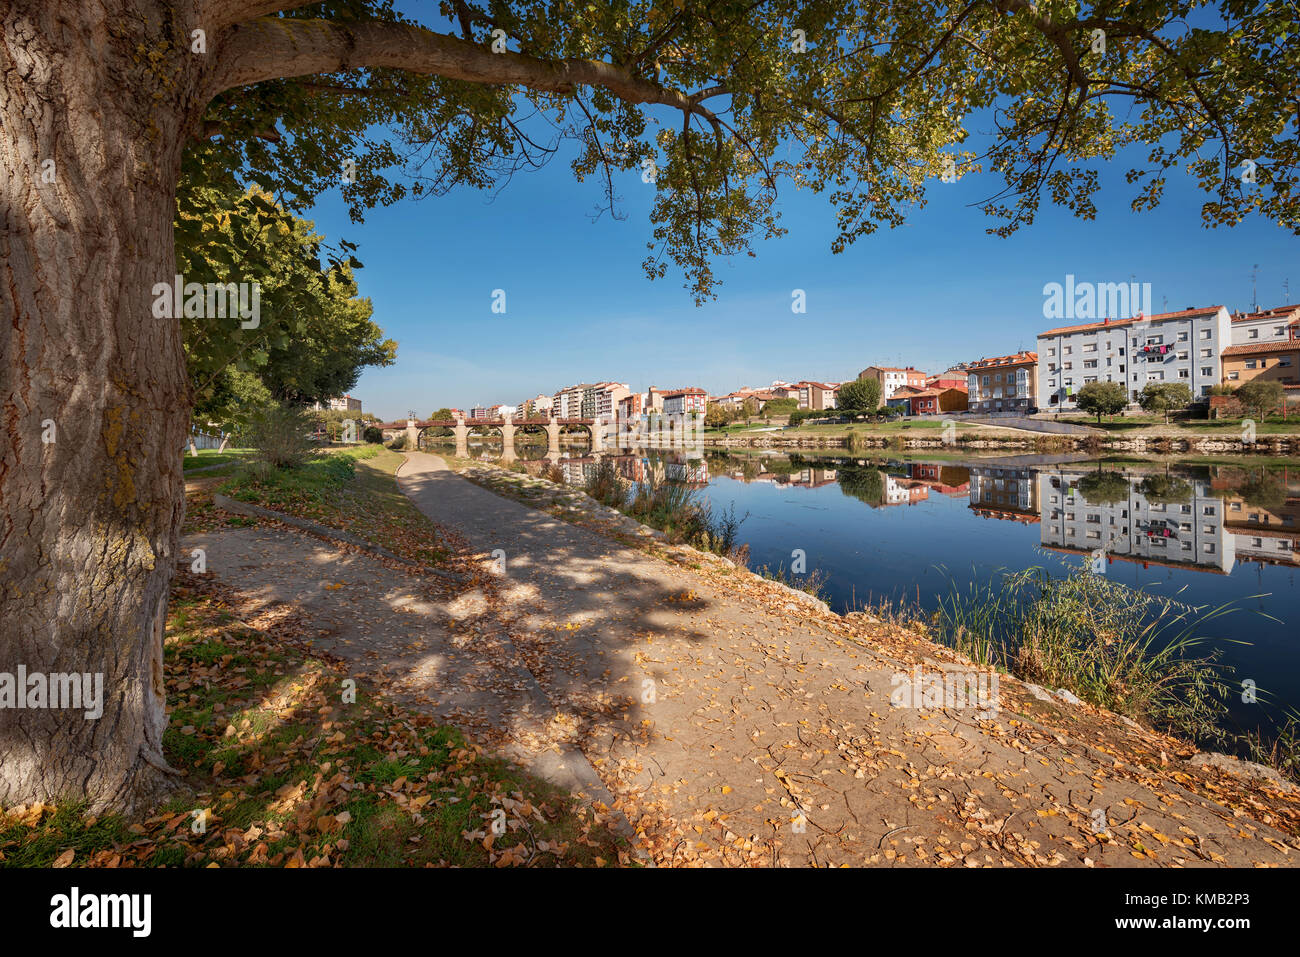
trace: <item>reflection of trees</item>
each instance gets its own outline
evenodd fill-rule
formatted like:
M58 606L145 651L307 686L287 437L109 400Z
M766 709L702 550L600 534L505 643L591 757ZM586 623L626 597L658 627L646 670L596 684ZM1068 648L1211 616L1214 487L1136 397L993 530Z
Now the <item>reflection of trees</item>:
M1279 476L1261 469L1258 473L1252 473L1237 491L1243 500L1250 505L1271 511L1284 507L1286 500L1286 490Z
M1145 477L1139 484L1138 491L1150 502L1160 504L1175 504L1189 502L1193 496L1193 489L1190 483L1178 477L1163 474Z
M1130 482L1122 473L1116 472L1099 471L1080 477L1078 484L1079 491L1087 503L1097 505L1113 505L1127 500L1130 493Z
M884 475L878 468L850 468L837 470L836 479L843 494L856 498L872 507L882 506L885 500L886 484Z

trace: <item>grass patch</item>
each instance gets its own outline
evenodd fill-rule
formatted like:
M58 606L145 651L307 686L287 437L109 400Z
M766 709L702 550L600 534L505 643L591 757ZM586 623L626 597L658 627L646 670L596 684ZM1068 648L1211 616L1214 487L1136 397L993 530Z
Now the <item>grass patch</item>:
M199 450L197 456L192 456L187 449L183 453L182 465L183 471L189 471L193 469L204 468L221 464L232 464L245 461L253 452L249 449L228 448L224 451L219 452L215 449Z
M333 528L348 531L401 556L433 566L444 564L454 551L443 530L426 518L397 487L395 473L405 456L374 444L327 451L295 469L274 469L255 463L241 470L217 490L230 497L305 518Z

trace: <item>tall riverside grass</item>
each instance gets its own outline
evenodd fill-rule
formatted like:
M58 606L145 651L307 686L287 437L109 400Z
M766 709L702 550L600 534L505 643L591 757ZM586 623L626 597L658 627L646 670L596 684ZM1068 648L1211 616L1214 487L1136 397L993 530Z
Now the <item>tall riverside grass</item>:
M682 483L660 479L652 473L646 482L628 483L620 477L612 462L605 460L585 480L584 491L601 504L618 509L643 523L664 532L670 541L681 542L734 559L740 557L744 550L738 543L738 529L747 516L736 517L734 505L716 515L710 503L700 500L696 490Z
M980 664L1001 669L1029 681L1068 690L1088 702L1196 741L1224 741L1228 668L1219 664L1217 650L1201 651L1208 638L1203 630L1217 619L1237 609L1228 604L1206 609L1137 590L1079 568L1057 577L1037 566L983 583L973 582L963 591L954 584L932 617L937 640L957 649Z

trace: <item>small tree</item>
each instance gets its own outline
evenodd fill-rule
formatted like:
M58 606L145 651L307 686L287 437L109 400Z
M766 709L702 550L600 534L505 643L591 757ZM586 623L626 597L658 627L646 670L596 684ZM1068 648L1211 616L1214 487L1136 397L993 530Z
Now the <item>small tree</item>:
M874 413L880 403L880 383L873 379L861 379L845 383L838 389L837 408L845 414L853 418Z
M1079 409L1087 413L1096 415L1099 426L1103 415L1113 415L1123 410L1127 404L1127 396L1123 385L1115 382L1092 382L1084 385L1076 396L1076 403Z
M304 409L284 403L273 403L253 415L248 432L250 444L255 450L256 458L278 469L294 468L304 463L312 452L312 444L309 436L312 428L312 419Z
M1281 406L1285 395L1282 385L1278 382L1254 379L1245 383L1236 390L1235 396L1245 409L1257 420L1261 421L1273 410Z
M705 416L705 426L713 428L721 428L727 425L731 420L731 415L728 409L721 405L716 403L711 403L707 408Z
M1169 424L1169 412L1185 408L1194 400L1190 387L1183 383L1157 383L1151 382L1146 384L1139 394L1139 404L1144 411L1164 414L1165 424Z

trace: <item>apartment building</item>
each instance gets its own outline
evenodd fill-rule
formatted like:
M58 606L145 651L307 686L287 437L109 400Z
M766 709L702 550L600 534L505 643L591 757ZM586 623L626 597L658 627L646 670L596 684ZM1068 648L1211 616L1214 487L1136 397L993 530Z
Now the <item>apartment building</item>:
M620 400L630 394L630 389L626 383L603 382L598 384L592 391L594 400L592 406L593 412L591 418L604 417L613 419Z
M1038 406L1038 353L1024 351L1014 354L983 359L966 365L966 385L969 411L979 413L1014 412L1025 413Z
M1231 318L1231 345L1251 345L1272 342L1292 340L1300 337L1300 306L1289 305L1248 313L1234 313Z
M325 403L318 402L314 403L313 408L318 411L325 409L333 411L345 411L362 412L362 401L350 395L328 399Z
M1232 315L1231 336L1233 344L1223 350L1223 382L1235 387L1256 378L1276 381L1293 390L1300 390L1300 306L1285 306L1251 313L1240 313Z
M527 399L518 404L518 418L533 418L547 415L550 411L554 401L552 396L539 394L532 398Z
M629 392L626 396L622 396L618 401L616 408L617 419L621 422L636 422L647 409L645 394Z
M581 418L583 395L592 386L584 382L558 390L552 397L552 415L559 418Z
M798 406L801 410L827 410L836 408L836 403L839 384L809 381L802 381L794 387L798 392L792 397L797 398Z
M870 366L859 373L858 379L873 379L881 384L881 404L888 401L899 387L906 386L922 389L926 388L926 374L912 367L884 367Z
M702 416L706 410L708 396L705 390L697 388L688 388L663 392L663 398L664 402L663 411L667 416L680 415L695 412Z
M1048 410L1077 409L1075 397L1084 384L1099 381L1114 381L1124 385L1133 404L1148 382L1180 382L1187 385L1195 398L1207 396L1211 388L1222 381L1222 353L1231 343L1231 317L1223 305L1154 315L1080 324L1048 330L1038 335L1038 404Z
M470 420L484 420L489 417L489 413L487 407L475 406L470 409L466 418Z

